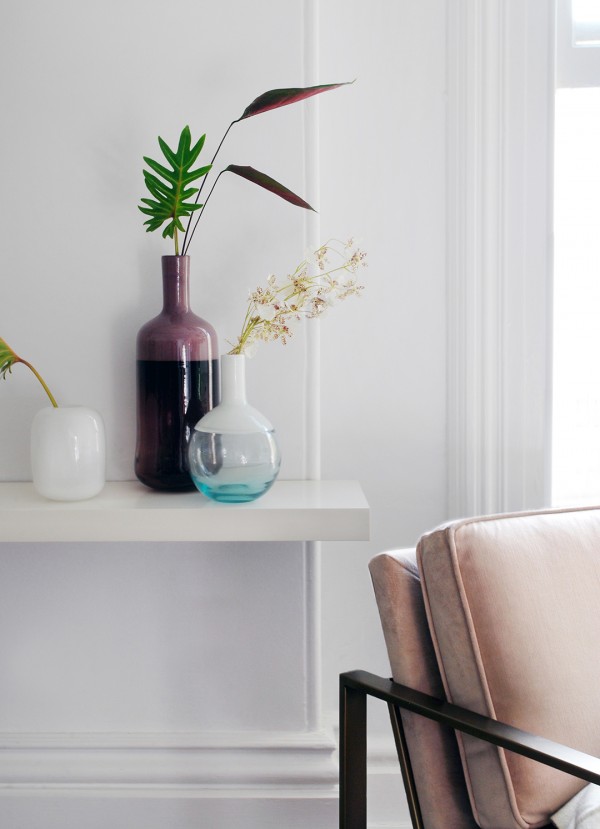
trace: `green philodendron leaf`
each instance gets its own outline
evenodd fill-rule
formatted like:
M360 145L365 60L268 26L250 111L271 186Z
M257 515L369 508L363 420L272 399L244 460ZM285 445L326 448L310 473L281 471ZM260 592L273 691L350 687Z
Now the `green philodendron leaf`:
M266 174L263 173L250 166L229 165L223 172L229 171L270 191L285 200L297 206L316 212L312 206L296 194Z
M177 163L177 157L169 147L165 141L159 136L158 138L158 142L163 154L171 166L175 167Z
M195 170L191 170L205 143L205 134L192 147L190 130L187 125L181 132L176 152L159 136L158 143L170 169L152 158L144 157L145 162L152 172L143 170L146 187L153 198L142 198L138 208L142 213L152 217L144 222L148 233L157 230L167 221L167 224L163 231L163 237L173 238L176 230L185 231L180 221L182 217L188 217L192 212L201 208L203 204L194 204L186 201L198 192L198 188L188 188L190 183L206 175L210 170L212 165L206 165Z
M27 361L17 355L8 345L4 339L0 338L0 376L5 380L8 373L12 373L12 366L17 363L21 363L30 369L40 382L53 406L58 407L56 401L47 385L37 370Z
M171 171L149 157L144 157L143 159L147 165L162 177L172 184L176 184L178 180L177 170Z
M6 379L6 375L12 371L12 367L19 359L15 352L14 352L2 338L0 338L0 376L4 379Z

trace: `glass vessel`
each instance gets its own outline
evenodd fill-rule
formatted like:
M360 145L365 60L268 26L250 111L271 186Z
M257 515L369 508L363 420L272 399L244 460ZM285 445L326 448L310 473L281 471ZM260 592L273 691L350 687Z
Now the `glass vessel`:
M221 403L197 423L189 445L189 462L192 479L199 492L218 502L237 503L252 501L264 494L271 487L279 473L281 458L273 427L263 415L247 403L246 395L245 370L245 357L241 355L226 355L221 358Z
M163 306L161 313L140 328L137 339L137 435L135 459L135 474L144 485L160 490L185 491L195 488L188 471L188 445L195 423L218 403L219 373L217 334L212 326L192 312L189 301L189 256L162 256Z
M34 416L31 432L31 461L33 484L38 493L51 500L70 501L89 499L98 494L104 487L106 446L104 425L101 415L93 409L81 406L44 407Z

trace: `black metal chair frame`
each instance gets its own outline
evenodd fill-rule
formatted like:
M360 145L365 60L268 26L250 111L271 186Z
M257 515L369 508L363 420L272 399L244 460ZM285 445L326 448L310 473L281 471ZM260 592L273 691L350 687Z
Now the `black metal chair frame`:
M419 714L496 745L558 769L600 786L600 759L441 700L365 671L351 671L340 675L340 788L340 829L367 829L367 695L387 701L411 818L414 829L427 829L422 818L411 765L400 714L402 709Z

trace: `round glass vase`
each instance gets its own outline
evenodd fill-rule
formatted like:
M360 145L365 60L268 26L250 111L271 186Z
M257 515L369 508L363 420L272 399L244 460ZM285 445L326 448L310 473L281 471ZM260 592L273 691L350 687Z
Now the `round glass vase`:
M162 256L163 306L161 313L140 328L137 339L137 436L135 458L135 474L142 483L154 489L172 491L194 490L188 464L188 447L193 428L197 421L218 402L218 376L219 370L217 334L210 324L192 312L189 297L189 283L190 261L188 256Z
M280 468L281 456L273 427L265 417L248 403L246 398L245 357L241 355L224 355L221 359L221 403L205 416L196 424L189 446L189 463L192 480L199 491L212 500L227 503L241 503L255 500L268 491L276 479Z
M70 501L89 499L98 494L104 487L106 444L103 420L97 411L81 406L49 407L37 412L32 423L31 434L31 461L33 484L38 493L51 500Z

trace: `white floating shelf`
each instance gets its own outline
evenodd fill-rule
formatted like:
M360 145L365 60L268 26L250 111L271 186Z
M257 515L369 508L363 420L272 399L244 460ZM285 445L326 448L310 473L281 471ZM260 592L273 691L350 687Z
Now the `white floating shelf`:
M367 540L369 536L369 508L359 484L354 481L280 481L276 482L269 492L254 502L232 505L215 503L196 492L171 494L151 490L136 482L109 482L98 496L87 501L71 502L54 502L37 495L31 483L0 483L0 542L105 541L254 541Z

